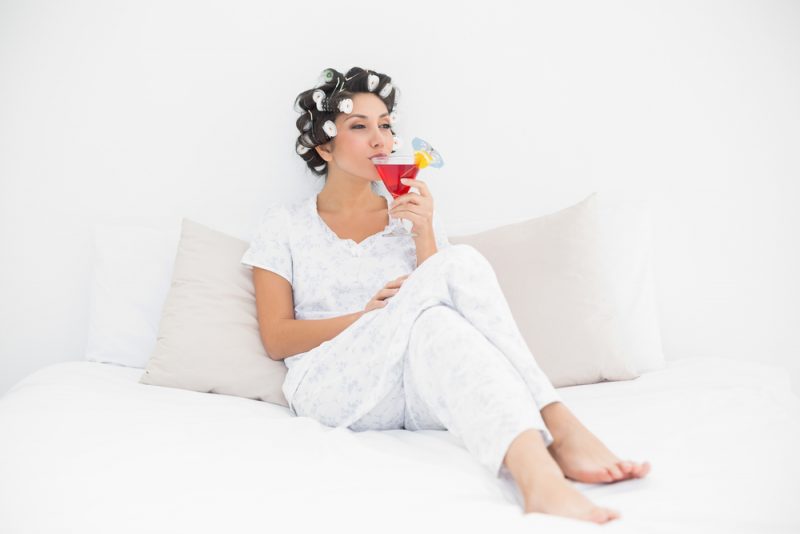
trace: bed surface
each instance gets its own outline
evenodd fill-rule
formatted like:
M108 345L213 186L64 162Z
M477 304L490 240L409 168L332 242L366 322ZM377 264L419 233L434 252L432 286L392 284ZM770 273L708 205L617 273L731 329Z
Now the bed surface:
M649 460L653 469L646 478L607 485L574 484L594 502L620 510L623 518L601 526L543 514L522 514L520 497L512 478L493 478L447 431L354 431L325 427L308 418L293 417L286 408L248 399L139 384L142 370L79 360L47 366L18 382L0 401L0 533L54 532L267 532L276 527L305 532L313 529L394 532L445 528L453 532L528 532L546 527L548 532L691 532L800 532L800 399L791 392L789 379L780 367L720 358L670 360L666 369L646 374L634 380L558 388L568 407L622 459Z

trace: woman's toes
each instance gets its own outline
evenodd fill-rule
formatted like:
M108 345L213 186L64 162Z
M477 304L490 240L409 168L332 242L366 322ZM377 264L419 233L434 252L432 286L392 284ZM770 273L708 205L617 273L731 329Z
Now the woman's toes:
M641 464L634 464L630 474L635 478L640 478L646 475L650 468L649 463L645 462Z
M633 463L629 461L622 461L617 463L617 465L620 469L624 477L628 478L634 475L634 467L635 467Z
M609 473L607 469L599 468L592 471L580 471L575 474L567 477L577 481L589 483L608 483L614 481L613 476Z
M595 507L590 514L590 521L600 524L619 518L620 516L619 512L607 508Z
M619 467L616 465L612 464L612 465L606 468L613 481L614 480L618 480L622 478L623 478L623 474Z
M629 461L619 461L616 465L622 474L622 477L626 479L631 478L640 478L645 476L650 470L650 466L649 462L644 462L641 464L636 463L628 460Z
M639 478L643 477L649 473L651 466L649 462L644 462L638 466L636 471L635 476Z

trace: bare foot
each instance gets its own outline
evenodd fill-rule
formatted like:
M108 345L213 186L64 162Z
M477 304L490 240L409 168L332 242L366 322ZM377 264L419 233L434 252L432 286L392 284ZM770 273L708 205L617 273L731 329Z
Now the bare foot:
M589 483L609 483L634 478L642 478L648 474L651 466L649 462L637 463L629 460L623 461L615 455L593 434L565 408L561 402L548 404L542 411L543 417L548 409L550 422L545 418L555 441L547 448L566 477L577 481Z
M568 517L602 524L620 517L620 513L611 509L600 507L594 504L572 485L558 469L551 470L543 469L532 477L532 483L523 493L525 504L524 509L525 513L537 512Z

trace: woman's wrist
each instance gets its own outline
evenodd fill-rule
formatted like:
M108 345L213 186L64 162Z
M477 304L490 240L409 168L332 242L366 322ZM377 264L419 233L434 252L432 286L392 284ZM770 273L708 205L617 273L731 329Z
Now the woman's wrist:
M428 258L437 252L435 237L432 231L429 235L418 235L415 239L417 262L417 267L423 263Z

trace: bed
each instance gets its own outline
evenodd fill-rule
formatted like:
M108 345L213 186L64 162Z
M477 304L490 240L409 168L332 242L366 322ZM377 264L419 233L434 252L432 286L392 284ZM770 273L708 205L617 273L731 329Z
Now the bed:
M597 504L618 509L623 517L602 525L542 514L523 514L521 494L506 470L499 479L487 470L448 431L355 431L324 426L311 419L293 416L279 393L286 367L268 358L259 339L251 275L238 264L248 242L187 220L162 226L114 225L97 228L88 342L84 360L47 365L17 382L0 400L0 534L54 533L229 532L319 531L380 532L525 532L545 528L548 533L587 532L598 528L628 533L800 533L800 399L791 390L789 374L780 366L720 357L665 358L661 348L652 267L653 246L640 207L612 202L595 193L577 205L527 221L451 239L453 243L473 245L490 260L530 350L575 415L622 459L652 462L648 477L609 484L572 483ZM173 382L157 375L156 361L171 364Z
M354 431L327 427L307 418L294 417L282 406L238 397L139 384L141 369L84 361L73 361L47 366L19 381L0 401L0 530L3 534L57 532L266 532L281 528L305 533L327 529L356 532L424 530L526 532L545 527L549 533L581 532L600 527L615 532L800 533L800 458L800 402L782 368L716 357L671 360L666 368L629 380L558 388L571 410L619 455L653 463L647 478L608 484L574 484L594 501L620 510L623 518L601 526L543 514L521 514L521 497L510 477L492 478L447 431Z

